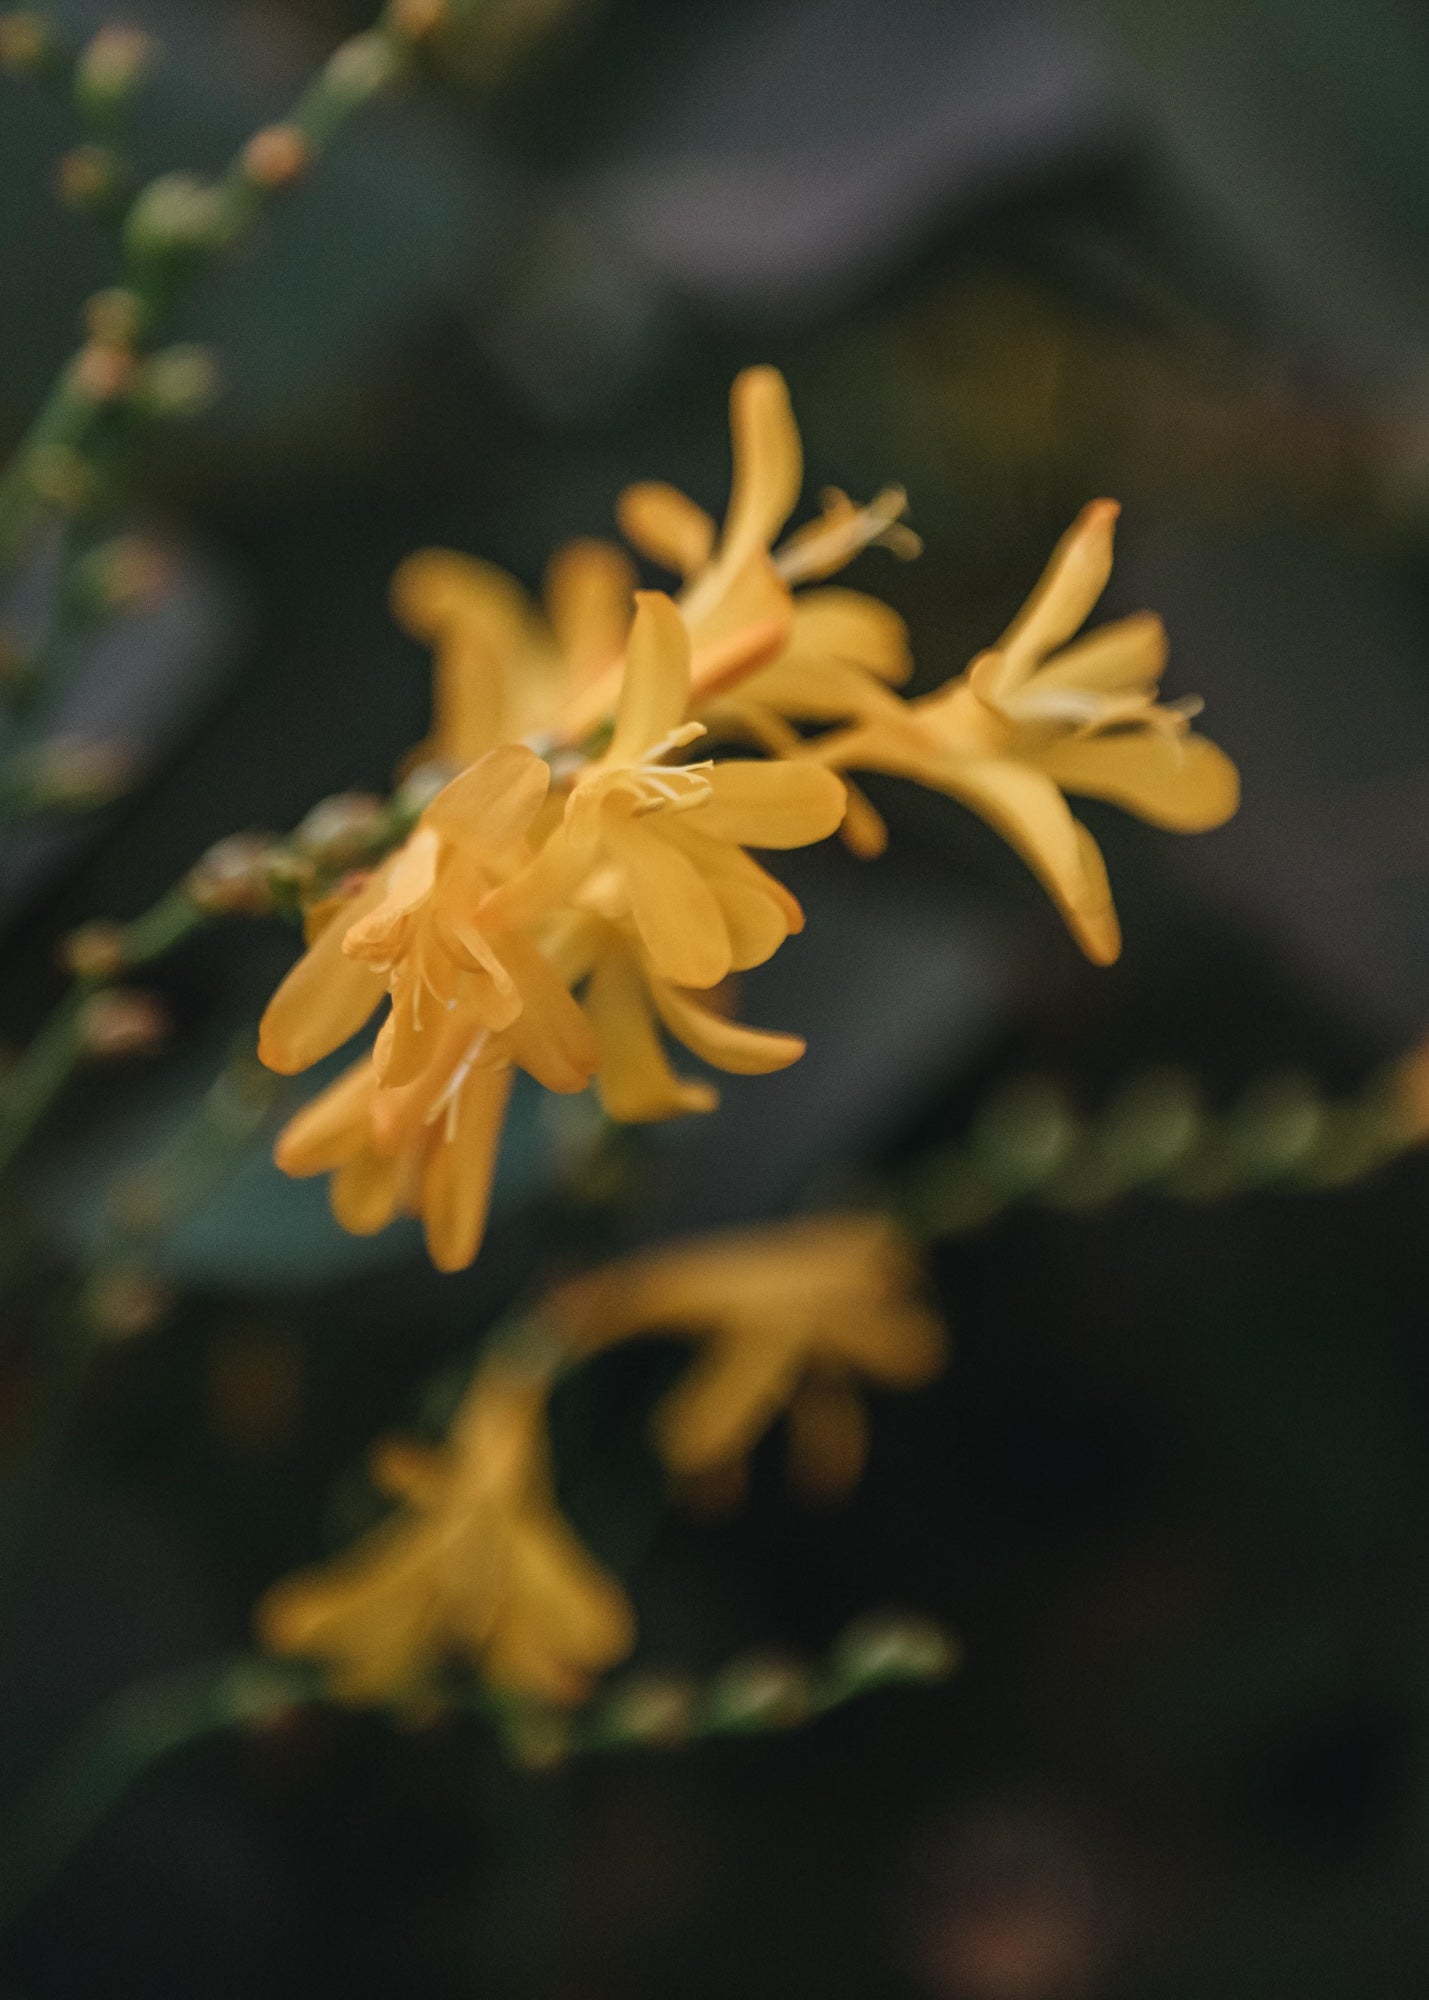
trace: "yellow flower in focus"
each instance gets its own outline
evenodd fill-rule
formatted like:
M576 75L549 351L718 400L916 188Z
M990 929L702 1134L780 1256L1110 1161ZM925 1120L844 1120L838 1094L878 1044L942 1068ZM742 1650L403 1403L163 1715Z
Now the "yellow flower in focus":
M1101 852L1087 829L1073 817L1063 792L1107 800L1156 825L1182 832L1206 831L1231 817L1239 801L1235 766L1212 742L1187 731L1199 702L1158 704L1157 693L1166 658L1165 629L1151 613L1125 618L1074 639L1109 580L1117 505L1104 499L1087 507L1059 544L1033 594L996 646L935 694L887 705L813 747L833 767L899 774L948 793L978 812L1021 854L1052 896L1088 957L1107 964L1120 954L1120 934Z
M545 1425L546 1383L491 1365L479 1372L441 1450L388 1447L374 1468L381 1483L403 1503L402 1510L333 1562L278 1583L261 1601L256 1618L263 1643L275 1653L323 1662L338 1696L356 1703L422 1699L447 1664L465 1659L499 1690L564 1705L583 1700L595 1676L628 1654L634 1639L633 1616L623 1591L577 1541L557 1509L552 1490Z
M690 695L690 643L684 620L662 593L639 592L613 733L605 753L582 770L571 785L563 820L529 868L487 896L481 920L505 931L529 923L566 902L607 917L628 918L657 976L679 987L711 988L735 970L762 963L802 921L796 902L743 852L744 845L792 849L828 836L844 816L845 787L819 766L741 761L677 766L665 761L705 732L686 718Z
M594 1353L635 1335L675 1333L703 1342L703 1354L656 1413L657 1442L667 1465L680 1474L711 1474L742 1460L781 1411L789 1413L792 1473L807 1490L825 1494L847 1490L860 1475L867 1449L867 1425L854 1385L860 1377L891 1387L916 1387L933 1377L945 1358L945 1339L939 1319L916 1295L919 1268L910 1244L884 1216L848 1214L811 1218L723 1235L634 1257L559 1288L543 1308L552 1325L578 1354Z
M633 614L634 569L626 553L613 544L587 539L568 544L553 557L544 580L544 608L538 608L515 580L490 564L447 550L423 550L400 564L392 583L392 605L399 624L434 651L433 727L414 757L464 766L500 744L540 738L555 730L566 710L609 676L624 651Z

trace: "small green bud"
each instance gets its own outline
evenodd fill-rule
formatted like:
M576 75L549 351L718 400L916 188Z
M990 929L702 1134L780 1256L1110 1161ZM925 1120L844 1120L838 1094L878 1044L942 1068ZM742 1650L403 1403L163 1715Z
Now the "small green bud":
M717 1731L733 1733L756 1732L797 1725L810 1711L810 1689L807 1673L798 1662L774 1654L749 1656L726 1667L710 1682L703 1707L708 1726Z

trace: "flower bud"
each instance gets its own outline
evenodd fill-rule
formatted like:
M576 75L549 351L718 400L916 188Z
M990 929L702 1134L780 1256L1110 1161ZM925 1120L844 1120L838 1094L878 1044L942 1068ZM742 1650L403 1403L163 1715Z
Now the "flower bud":
M412 42L420 41L448 23L450 16L449 0L391 0L387 13L387 18L393 30L405 39Z
M352 37L335 50L322 73L322 85L333 95L345 103L355 105L365 101L387 86L397 74L398 56L390 42L381 33L370 31Z
M48 68L62 52L62 47L50 25L39 13L29 10L13 10L0 15L0 69L16 75L36 75Z
M143 316L142 303L134 292L124 287L111 287L94 293L84 306L83 323L89 340L105 347L131 349L138 336Z
M76 106L84 116L101 118L115 110L134 91L157 55L157 43L140 29L109 24L98 31L82 51L76 64L74 90Z
M772 1654L751 1655L726 1667L709 1685L704 1706L710 1725L717 1730L739 1733L792 1726L803 1720L809 1712L810 1693L807 1675L798 1662Z
M168 1315L174 1306L174 1290L155 1273L139 1265L117 1264L102 1268L92 1276L85 1290L84 1302L87 1318L100 1338L116 1342L135 1338L154 1330Z
M611 1737L623 1743L674 1746L687 1740L690 1734L697 1700L696 1686L685 1680L651 1675L630 1678L611 1692L603 1706L602 1724Z
M253 833L241 833L224 838L209 849L190 872L186 887L196 906L208 916L268 914L273 909L274 901L269 881L269 864L274 845L274 837Z
M40 745L26 757L20 784L28 809L39 812L79 812L95 810L122 794L131 778L131 759L120 746L59 735Z
M115 978L123 971L126 961L125 933L122 926L106 921L93 921L78 928L63 941L60 954L62 964L76 978L87 981L106 981Z
M293 846L324 869L347 868L369 854L382 829L386 810L383 800L370 793L342 793L322 800L310 810L293 834Z
M916 1616L887 1613L870 1615L849 1626L837 1642L831 1662L839 1677L857 1688L889 1682L919 1682L939 1680L953 1671L960 1659L960 1649L954 1640L933 1622Z
M124 162L114 150L105 145L89 142L73 147L60 156L55 169L55 187L58 198L67 207L82 213L103 217L113 213L121 204L130 182Z
M155 994L132 989L114 988L94 994L84 1002L79 1015L78 1034L83 1054L95 1060L111 1060L154 1053L170 1032L171 1022L167 1009Z
M125 248L140 263L188 258L221 248L229 229L221 192L214 184L190 173L173 172L151 181L136 197L125 222Z
M98 481L94 470L74 447L59 442L35 446L29 454L28 473L31 490L43 503L69 515L80 514L93 502L98 490Z
M312 163L312 146L300 128L290 124L277 124L258 131L244 146L241 158L244 176L251 185L266 192L275 192L293 185L305 175Z
M220 385L218 360L211 349L197 344L175 344L154 354L144 363L135 386L135 396L149 415L162 420L181 419L197 415L214 400Z
M81 349L72 364L72 382L76 391L94 403L114 402L129 389L135 378L136 362L132 350L126 345L90 339Z
M141 535L126 535L117 537L90 552L78 567L72 585L77 603L98 616L109 616L119 613L136 613L150 606L161 597L170 578L170 563L161 547Z

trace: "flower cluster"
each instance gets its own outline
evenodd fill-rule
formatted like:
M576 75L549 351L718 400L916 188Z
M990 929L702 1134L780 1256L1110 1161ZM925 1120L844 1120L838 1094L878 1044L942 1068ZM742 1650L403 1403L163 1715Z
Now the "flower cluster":
M666 1036L715 1069L748 1075L781 1069L803 1053L799 1037L742 1026L711 999L729 974L763 964L804 921L798 902L748 851L800 847L841 830L856 851L876 854L886 837L877 813L845 777L851 769L898 773L950 793L987 818L1029 860L1093 959L1115 958L1119 936L1100 852L1065 804L1064 789L1113 800L1155 823L1188 831L1220 823L1237 802L1234 766L1187 726L1195 705L1157 703L1166 642L1155 617L1130 618L1074 640L1109 576L1115 504L1094 502L1064 539L1028 604L995 648L937 693L906 701L897 691L912 670L903 623L881 602L825 581L870 543L916 553L897 489L861 508L831 492L818 518L779 543L802 486L802 450L781 376L759 367L738 377L732 394L733 486L722 527L671 486L640 484L622 495L618 519L634 548L684 579L676 596L637 589L631 560L613 544L577 542L556 557L539 610L508 577L470 558L436 550L410 558L394 579L395 612L435 653L434 729L419 754L454 771L395 854L309 911L309 949L274 996L261 1027L260 1056L272 1069L294 1074L333 1052L390 1002L373 1047L283 1131L276 1158L293 1175L331 1173L333 1209L348 1230L375 1232L401 1212L422 1216L431 1257L445 1271L469 1264L481 1241L504 1113L516 1069L557 1093L594 1087L612 1119L643 1122L714 1107L715 1090L671 1067ZM755 746L760 759L703 755L713 737Z
M323 1661L334 1693L353 1702L422 1701L436 1692L448 1664L474 1665L498 1692L563 1705L583 1700L594 1677L626 1655L635 1641L634 1617L623 1592L572 1534L554 1501L544 1409L562 1372L632 1336L664 1333L702 1343L702 1355L657 1411L653 1439L666 1466L677 1475L738 1464L782 1410L788 1410L794 1473L821 1493L847 1487L859 1477L866 1441L858 1378L893 1387L916 1387L941 1366L944 1336L936 1316L918 1300L918 1261L891 1223L876 1215L829 1215L667 1247L617 1263L562 1287L479 1367L441 1448L388 1444L375 1455L374 1478L400 1506L384 1523L329 1565L285 1579L259 1605L259 1630L271 1651Z

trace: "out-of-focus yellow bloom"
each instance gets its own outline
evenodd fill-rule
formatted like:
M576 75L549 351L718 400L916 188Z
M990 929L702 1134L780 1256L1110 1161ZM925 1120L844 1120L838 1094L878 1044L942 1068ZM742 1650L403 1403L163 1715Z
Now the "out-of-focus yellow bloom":
M910 1245L886 1217L852 1214L817 1217L719 1236L637 1256L573 1282L553 1294L545 1309L553 1326L577 1353L592 1353L639 1334L678 1334L703 1342L701 1357L656 1413L657 1442L669 1467L682 1474L706 1474L742 1459L781 1411L790 1412L793 1472L806 1487L823 1492L843 1491L859 1477L866 1450L866 1422L853 1386L860 1377L897 1388L928 1381L944 1361L945 1339L938 1317L917 1299L918 1265Z
M626 1655L634 1642L633 1617L625 1594L574 1537L553 1500L544 1418L547 1383L492 1364L480 1370L441 1450L391 1446L379 1454L375 1469L380 1482L403 1503L402 1510L329 1565L289 1578L269 1591L257 1610L261 1639L274 1652L323 1662L337 1695L354 1702L421 1701L447 1664L465 1659L497 1689L566 1705L583 1699L594 1677Z
M626 553L613 544L583 538L566 546L553 557L546 574L543 609L536 606L515 580L490 564L447 550L426 550L407 558L394 575L391 600L399 623L435 653L432 732L413 757L463 766L503 743L540 738L555 730L566 710L602 678L607 683L625 649L633 613L634 569Z
M1059 544L1033 594L996 646L935 694L906 702L892 701L817 744L815 753L834 767L894 773L949 793L979 813L1020 853L1048 889L1088 957L1105 964L1119 956L1120 934L1102 857L1089 831L1069 812L1064 791L1111 801L1153 824L1184 832L1207 830L1229 819L1239 801L1236 768L1212 742L1187 731L1199 702L1157 703L1166 656L1165 629L1150 613L1127 618L1073 640L1108 582L1117 504L1100 500L1087 507Z

